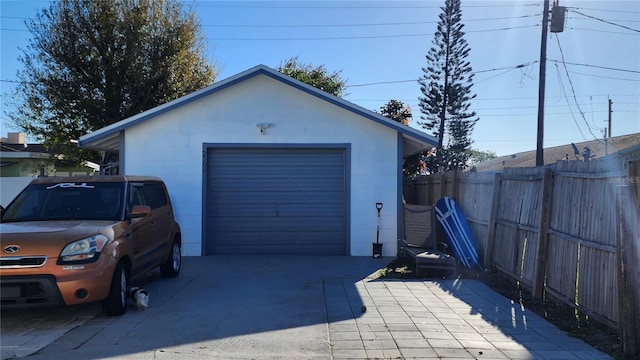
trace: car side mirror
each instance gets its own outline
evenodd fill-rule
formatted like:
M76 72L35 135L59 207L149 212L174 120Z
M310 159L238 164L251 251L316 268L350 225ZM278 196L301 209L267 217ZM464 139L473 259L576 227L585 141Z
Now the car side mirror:
M135 218L146 217L151 215L151 210L150 206L144 205L136 205L132 208L131 213L131 218Z

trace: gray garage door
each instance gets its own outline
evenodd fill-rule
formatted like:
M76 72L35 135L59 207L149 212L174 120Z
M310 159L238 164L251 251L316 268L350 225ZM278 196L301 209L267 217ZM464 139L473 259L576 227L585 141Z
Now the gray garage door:
M210 148L207 153L206 212L206 254L298 254L321 255L345 255L347 238L345 149L325 148Z

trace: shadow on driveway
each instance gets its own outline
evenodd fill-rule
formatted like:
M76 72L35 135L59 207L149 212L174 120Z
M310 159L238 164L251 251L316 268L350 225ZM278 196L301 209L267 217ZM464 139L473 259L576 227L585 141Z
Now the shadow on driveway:
M157 271L152 273L143 286L150 292L150 308L139 313L131 301L126 313L119 317L106 317L98 310L95 318L79 323L60 336L41 347L30 359L53 358L77 359L98 358L148 358L163 353L172 359L176 354L222 358L286 357L291 358L331 358L326 322L353 319L362 314L362 302L355 288L355 283L370 276L386 265L390 259L374 259L366 257L236 256L208 256L204 257L184 257L182 273L175 279L162 279ZM42 336L52 337L53 329L43 325L23 335L31 338L32 345L39 335L41 343L46 341ZM5 320L19 315L11 312L3 312L2 331L5 339ZM48 310L54 318L56 311L68 317L69 308ZM26 322L35 320L22 313L20 317ZM7 352L3 343L3 359ZM13 343L20 342L14 338Z
M131 302L127 313L119 317L104 317L96 305L34 312L2 313L2 340L3 359L11 350L28 349L15 355L30 355L29 359L218 359L365 359L378 358L553 359L611 359L607 355L567 335L543 319L493 291L477 280L457 279L435 280L394 280L374 277L378 270L385 267L391 259L373 259L368 257L294 256L211 256L185 258L182 273L176 279L162 279L158 272L151 273L144 286L150 293L150 308L139 313ZM42 314L49 314L41 321Z

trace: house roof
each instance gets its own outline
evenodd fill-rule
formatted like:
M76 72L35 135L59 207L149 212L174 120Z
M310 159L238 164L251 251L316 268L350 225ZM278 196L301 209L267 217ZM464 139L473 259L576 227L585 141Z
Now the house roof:
M51 153L41 144L29 144L23 143L17 144L5 142L0 142L0 157L5 158L21 159L30 158L51 158Z
M259 75L264 75L284 83L377 123L395 130L403 136L403 156L409 156L431 148L437 145L437 140L432 136L420 131L387 118L370 110L364 108L290 77L264 65L259 65L195 92L115 123L91 133L82 136L79 140L79 147L115 152L119 150L121 132L132 126L136 125L151 119L156 116L219 91L243 81Z
M640 151L640 133L631 134L602 139L569 144L543 149L544 165L554 164L558 161L585 161L585 155L589 156L589 160L600 159L618 154L622 155L626 155ZM501 171L506 167L536 167L536 150L502 156L476 165L475 170L479 172L490 172Z
M0 140L0 151L4 153L15 153L19 152L24 153L44 153L49 154L50 152L46 150L43 144L35 144L19 143L15 143L8 141L3 137L1 142Z

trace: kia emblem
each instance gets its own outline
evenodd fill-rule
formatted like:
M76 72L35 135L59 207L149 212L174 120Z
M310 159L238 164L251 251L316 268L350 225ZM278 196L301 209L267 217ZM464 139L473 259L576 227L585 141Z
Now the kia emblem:
M20 247L16 245L10 245L8 246L7 246L2 250L6 253L12 254L17 253L20 251Z

